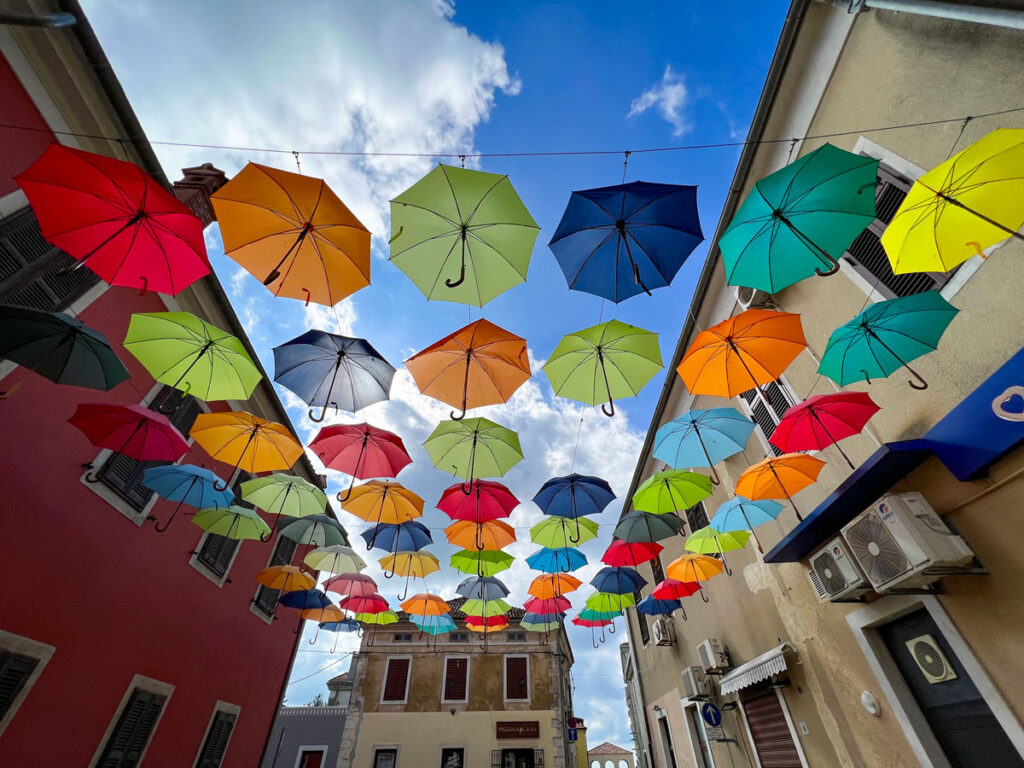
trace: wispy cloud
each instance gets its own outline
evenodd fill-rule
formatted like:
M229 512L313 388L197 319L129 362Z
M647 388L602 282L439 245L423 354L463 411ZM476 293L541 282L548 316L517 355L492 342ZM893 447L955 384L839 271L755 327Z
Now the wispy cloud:
M642 94L633 100L627 117L634 117L653 109L672 126L672 136L679 136L688 131L690 126L684 115L684 110L687 105L688 91L683 76L672 71L671 66L666 66L662 79L650 87Z

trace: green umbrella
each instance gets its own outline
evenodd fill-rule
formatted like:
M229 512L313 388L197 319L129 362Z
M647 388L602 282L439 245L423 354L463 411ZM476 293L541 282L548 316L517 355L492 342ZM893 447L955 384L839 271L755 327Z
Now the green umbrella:
M635 509L658 514L672 513L689 509L712 494L712 483L709 477L698 473L679 470L669 470L654 474L639 487L632 498L632 504Z
M543 367L557 395L592 405L602 404L602 411L608 416L614 416L614 399L637 395L656 373L663 368L657 334L614 320L564 336Z
M587 609L603 614L608 613L612 614L611 618L618 614L621 614L624 609L635 605L635 597L631 594L627 594L621 595L609 593L596 592L588 597L585 603Z
M271 514L298 518L324 513L327 502L326 496L322 490L304 479L286 474L279 473L263 477L254 478L242 483L240 487L242 499Z
M375 614L369 613L357 613L352 617L359 623L371 625L387 625L397 623L399 620L398 616L394 611L386 610Z
M494 550L477 551L473 550L458 550L450 558L450 566L463 573L474 574L487 577L491 577L500 572L509 568L514 560L513 556L505 552Z
M471 495L473 478L502 476L524 458L517 433L485 418L464 418L459 421L449 420L441 422L423 444L436 468L467 480L469 485L463 487L464 494Z
M481 306L513 286L525 281L532 251L539 227L527 210L506 176L440 165L391 201L391 221L390 260L410 278L427 298Z
M256 511L235 505L227 507L219 507L200 510L192 517L192 521L206 532L237 540L244 539L259 539L270 534L270 528L262 519Z
M810 276L834 274L839 268L838 258L876 217L875 188L879 161L826 144L758 182L739 208L719 242L726 269L727 282L774 293Z
M598 523L585 518L579 518L575 521L569 518L557 517L548 517L531 528L531 542L552 549L574 547L578 544L596 538L598 534ZM578 522L579 532L575 531Z
M733 573L726 563L724 553L728 551L743 549L751 536L750 532L745 530L729 532L720 532L708 526L692 532L685 542L685 549L700 554L719 556L728 575Z
M172 386L205 401L216 400L244 400L249 398L262 376L239 339L187 312L159 312L132 314L124 345L142 364L156 381Z
M460 609L466 616L478 616L486 618L502 615L506 615L513 607L503 600L499 599L485 601L483 600L470 599L465 601Z
M669 538L679 533L683 525L683 521L673 513L657 514L641 511L633 511L622 517L614 530L614 536L628 543L653 542Z
M522 621L519 625L523 630L537 632L542 632L546 633L556 629L562 624L558 621L534 622Z
M843 386L853 382L886 377L903 366L916 379L909 382L912 388L924 390L929 384L907 363L936 349L945 330L959 310L951 305L935 290L875 303L832 333L817 371Z
M314 547L327 547L333 545L348 545L347 537L343 528L335 519L325 514L314 514L299 518L293 518L278 524L279 534L295 541L299 544L308 544Z

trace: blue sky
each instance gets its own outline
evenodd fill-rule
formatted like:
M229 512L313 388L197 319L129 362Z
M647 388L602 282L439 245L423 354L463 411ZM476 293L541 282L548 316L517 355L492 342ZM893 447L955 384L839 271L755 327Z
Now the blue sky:
M87 0L86 11L151 140L299 150L486 153L632 149L743 140L786 11L783 0L735 5L716 3L579 3L574 6L544 2L451 4L442 0L385 0L373 3L231 3ZM541 228L527 281L480 309L426 300L387 260L387 201L433 167L431 159L334 157L302 154L302 172L323 177L374 234L373 285L329 311L274 297L223 253L215 226L207 233L211 259L268 370L273 368L271 348L314 326L366 338L394 364L474 319L484 317L527 339L536 376L505 405L478 412L519 431L526 459L503 479L525 503L546 478L573 470L605 477L624 495L665 374L657 375L638 398L621 402L615 419L554 396L539 366L563 335L613 317L659 333L665 358L673 351L708 244L698 247L670 287L614 305L568 289L547 245L572 190L620 183L624 156L469 159L467 166L508 175ZM368 421L401 434L415 461L398 479L426 500L425 523L435 529L432 550L445 564L451 551L441 530L448 520L432 506L452 480L432 468L420 443L450 409L419 395L401 370L389 401L336 421ZM595 651L588 632L572 630L576 711L590 726L589 742L630 743L617 650L621 632ZM705 237L713 233L739 150L728 148L632 155L626 179L696 185ZM322 638L314 645L303 642L286 701L300 704L325 691L324 681L347 668L347 659L329 653L333 638ZM292 155L156 146L170 179L183 167L210 161L232 175L250 160L295 171ZM541 513L527 502L510 519L522 540L510 549L521 561L504 575L520 606L532 574L521 560L534 551L527 529ZM618 500L599 518L601 537L583 547L592 565L580 573L588 580L598 566L620 508ZM279 389L303 440L316 434L301 404ZM448 569L428 580L427 589L449 597L460 576ZM339 513L353 538L366 524ZM379 578L385 597L395 602L396 586ZM371 576L379 577L376 552L367 554ZM332 472L332 493L348 480ZM585 587L572 600L579 607L591 588ZM337 648L351 650L352 641L343 637Z

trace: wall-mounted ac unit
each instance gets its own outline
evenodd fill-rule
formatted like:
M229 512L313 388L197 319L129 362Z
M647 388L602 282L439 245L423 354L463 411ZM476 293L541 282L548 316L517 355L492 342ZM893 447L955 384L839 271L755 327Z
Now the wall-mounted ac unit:
M809 559L811 580L821 598L833 601L846 601L858 598L870 590L870 585L853 558L849 556L846 543L838 536Z
M711 693L711 687L710 682L706 674L702 668L698 666L692 666L683 669L681 674L684 696L689 699L708 697Z
M842 535L852 554L876 591L885 592L890 590L922 587L971 563L973 553L961 537L952 533L919 493L889 494L842 529Z
M757 308L764 307L771 303L771 294L757 289L742 286L736 287L736 300L742 309Z
M697 652L701 667L706 672L715 672L724 670L730 667L728 655L723 649L717 638L707 638L697 646Z
M672 626L666 617L660 617L652 624L652 635L655 645L660 646L671 646L674 642Z

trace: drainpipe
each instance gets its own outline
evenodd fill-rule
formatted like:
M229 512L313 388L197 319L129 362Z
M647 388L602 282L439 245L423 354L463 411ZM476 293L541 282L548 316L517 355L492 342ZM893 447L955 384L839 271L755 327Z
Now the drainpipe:
M897 12L902 12L985 25L997 26L1024 31L1024 10L1019 9L999 8L940 1L936 0L855 0L850 7L850 12L858 12L864 7Z

